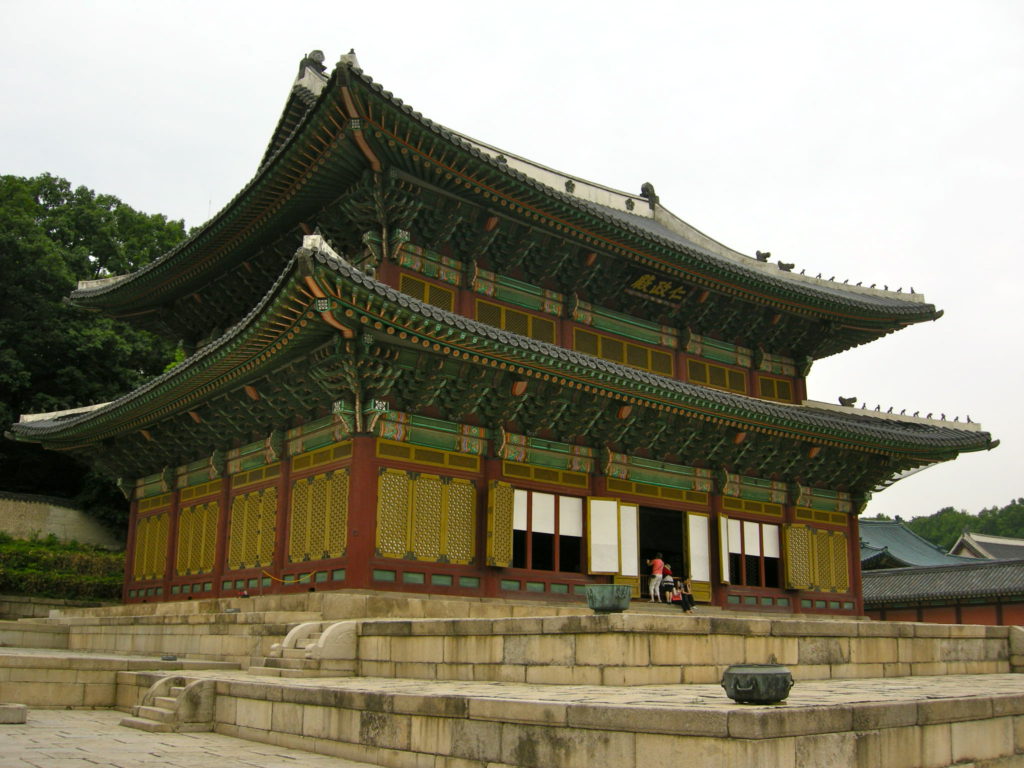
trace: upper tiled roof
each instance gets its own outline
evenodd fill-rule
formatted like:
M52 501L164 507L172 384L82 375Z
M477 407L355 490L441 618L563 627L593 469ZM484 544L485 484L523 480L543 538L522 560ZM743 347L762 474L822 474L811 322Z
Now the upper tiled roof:
M956 600L1024 597L1024 561L970 561L953 565L900 568L862 572L864 603L867 608L931 600Z
M859 531L861 542L861 557L862 565L868 565L873 560L898 563L904 566L935 566L971 562L970 558L964 558L948 554L939 547L922 538L898 521L861 519L859 523Z
M644 253L664 249L667 256L650 257L656 262L678 266L709 284L756 303L766 302L807 317L834 319L855 329L847 340L822 347L827 355L918 321L934 319L940 314L920 296L848 286L780 270L776 264L766 264L718 245L659 207L647 217L638 211L648 200L579 180L602 193L588 198L551 186L574 178L524 160L515 164L483 145L429 120L378 85L345 57L319 92L321 76L307 68L294 89L256 176L222 211L183 245L127 277L81 285L72 295L74 301L89 306L123 313L141 323L153 307L161 305L169 292L177 295L201 288L219 267L211 253L226 254L227 226L246 228L232 220L233 211L249 211L237 221L258 220L260 189L280 172L286 176L285 149L317 151L313 137L303 138L305 127L338 108L338 85L348 85L402 113L429 134L437 137L508 181L533 190L540 198L579 214L579 220L600 221L617 233L632 233ZM329 163L318 170L315 163L306 185L318 188L333 188ZM193 264L186 280L178 266ZM230 243L242 242L232 233ZM277 222L278 232L287 222Z

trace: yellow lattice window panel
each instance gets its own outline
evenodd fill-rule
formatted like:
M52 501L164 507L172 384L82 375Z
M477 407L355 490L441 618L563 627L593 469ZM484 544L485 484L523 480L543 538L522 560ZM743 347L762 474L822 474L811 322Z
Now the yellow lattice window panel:
M378 500L376 549L379 554L386 557L401 558L407 555L409 508L411 478L407 472L395 470L385 470L380 474L378 486Z
M454 311L455 299L455 291L402 273L400 280L399 291L426 303L448 311Z
M506 307L482 300L476 300L476 320L506 330L513 333L549 343L555 343L555 324L553 320L529 313Z
M784 565L786 589L806 590L811 588L813 576L812 563L813 554L812 543L812 529L803 525L790 525L784 527Z
M168 537L169 514L165 512L139 519L136 527L133 572L133 578L137 581L163 578L166 571L166 553Z
M761 376L758 379L760 397L786 402L792 402L793 396L791 383L787 380Z
M747 383L746 376L741 372L721 366L690 359L687 363L687 375L689 381L710 387L745 394L747 390Z
M513 559L514 492L511 484L491 480L488 487L487 536L486 562L488 566L510 567Z
M211 572L213 569L219 507L217 501L183 508L179 515L177 543L176 569L177 575L186 575Z
M672 354L646 346L632 343L576 327L573 337L573 348L580 352L652 372L667 377L673 377L673 363Z
M777 517L781 517L783 513L783 508L781 504L743 499L737 497L725 496L722 501L724 509L737 512L742 512Z
M790 589L810 589L822 591L848 592L850 583L847 538L843 532L816 529L800 524L794 524L784 528L786 587Z
M342 469L301 479L293 483L292 490L290 519L289 562L300 562L340 557L345 554L347 537L349 487L349 470Z
M410 551L415 559L435 562L441 560L441 533L443 509L442 484L439 477L432 475L420 475L413 484L411 535L412 544Z
M378 495L377 553L383 556L437 562L471 563L474 558L476 488L470 480L451 478L386 469L380 475Z
M232 503L229 533L228 568L234 570L270 565L273 558L276 529L277 501L277 488L272 486L264 489L237 495Z
M468 480L454 477L446 486L447 501L445 505L444 547L449 563L470 564L475 557L476 519L476 487Z
M834 532L831 537L831 583L836 592L849 592L849 561L846 535Z

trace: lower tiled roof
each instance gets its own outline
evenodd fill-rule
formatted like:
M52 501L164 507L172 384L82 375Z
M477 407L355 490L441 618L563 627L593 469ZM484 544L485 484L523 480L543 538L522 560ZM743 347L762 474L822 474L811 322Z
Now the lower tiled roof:
M1008 561L976 561L940 566L897 568L862 572L864 604L867 609L878 606L941 600L952 600L1024 598L1024 560Z

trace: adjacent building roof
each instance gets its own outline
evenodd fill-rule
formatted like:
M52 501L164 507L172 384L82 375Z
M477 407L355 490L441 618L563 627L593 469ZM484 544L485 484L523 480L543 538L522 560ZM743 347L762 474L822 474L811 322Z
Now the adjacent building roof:
M863 571L862 578L865 609L899 605L909 605L933 601L1016 599L1024 598L1024 560L991 562L993 561L971 562L947 565Z
M961 555L968 558L977 558L997 560L1007 560L1024 559L1024 539L998 536L969 532L964 532L951 549L949 554L956 555Z
M940 566L970 563L972 559L948 554L944 550L919 536L899 521L860 519L859 524L862 569L897 568L911 566Z

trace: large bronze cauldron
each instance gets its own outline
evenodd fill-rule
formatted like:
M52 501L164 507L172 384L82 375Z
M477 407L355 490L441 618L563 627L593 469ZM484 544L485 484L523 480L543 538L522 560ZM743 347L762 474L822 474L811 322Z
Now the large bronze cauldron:
M768 704L780 702L787 698L794 683L791 672L784 666L776 664L740 664L730 666L725 670L721 684L728 696L739 703Z

